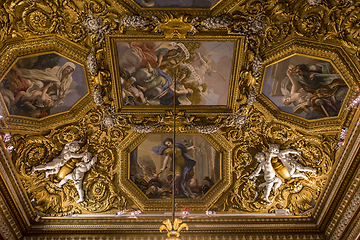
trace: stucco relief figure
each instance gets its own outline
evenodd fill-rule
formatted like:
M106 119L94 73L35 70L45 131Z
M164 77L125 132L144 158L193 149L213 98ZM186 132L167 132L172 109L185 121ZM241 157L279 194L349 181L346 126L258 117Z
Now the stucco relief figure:
M291 154L297 155L300 156L301 154L300 152L295 150L291 149L280 150L280 145L276 144L270 144L269 147L269 155L270 159L273 157L278 157L284 166L288 168L289 175L293 178L301 177L307 180L308 180L308 177L303 173L301 172L311 172L315 174L316 176L316 170L310 167L306 167L297 162L299 158L293 158Z
M79 195L79 200L78 198L77 203L80 203L84 201L84 191L82 185L83 179L86 172L87 172L96 164L97 160L97 153L93 158L91 153L89 152L85 152L83 158L84 162L80 162L76 164L76 168L69 174L64 177L60 182L55 184L56 186L60 188L69 180L73 180L75 186L77 190Z
M249 177L250 180L256 180L257 177L261 175L260 172L262 171L263 173L265 182L259 185L259 187L258 187L260 191L264 190L264 196L263 200L270 203L269 196L272 188L275 194L278 188L282 183L281 179L277 177L271 163L271 158L273 155L273 153L266 154L263 152L258 152L255 156L255 157L259 163L258 167L256 169Z
M80 150L80 145L78 144L82 142L80 141L73 141L66 144L65 145L59 156L56 157L51 161L43 165L39 165L34 167L32 167L31 174L35 173L37 171L41 171L46 170L45 174L47 179L49 175L56 174L60 171L60 168L66 164L71 158L82 158L87 153L87 149L85 152L81 153L74 153Z
M270 203L269 196L272 188L275 194L282 183L281 179L277 177L274 169L272 165L272 158L275 157L279 158L284 167L288 168L288 171L291 178L296 178L300 177L308 180L308 177L302 172L312 172L316 175L316 169L309 167L304 166L297 162L298 158L293 157L292 154L300 156L302 154L296 150L290 149L280 150L280 145L276 144L269 144L269 152L258 152L255 157L259 163L255 171L250 174L249 177L250 180L255 180L258 176L263 175L259 172L263 172L265 182L259 185L259 189L261 192L264 188L264 196L263 200Z
M290 174L291 178L301 177L307 180L308 180L308 177L303 173L301 172L312 172L316 177L316 169L309 167L302 166L301 164L297 162L299 158L295 158L291 156L291 154L295 154L301 157L301 153L295 150L289 149L285 149L287 150L281 150L278 155L278 157L281 161L284 166L288 168L289 176Z

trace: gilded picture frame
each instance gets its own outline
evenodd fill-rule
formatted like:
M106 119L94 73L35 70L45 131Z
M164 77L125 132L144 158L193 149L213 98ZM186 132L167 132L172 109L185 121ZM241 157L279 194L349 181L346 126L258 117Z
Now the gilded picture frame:
M234 49L230 60L232 67L227 72L231 77L226 80L225 84L228 84L228 88L226 89L227 99L220 104L194 105L189 102L188 105L177 104L177 109L184 110L189 113L202 113L213 114L221 112L230 112L235 108L236 102L236 97L239 92L237 85L240 70L242 67L241 56L244 50L244 38L228 36L215 38L210 36L204 37L194 37L190 39L175 39L169 40L159 39L156 37L140 37L136 35L128 35L124 37L113 36L109 37L109 43L110 59L114 60L109 63L111 66L112 83L114 87L112 92L116 111L128 112L135 113L148 113L156 111L168 110L172 108L171 103L167 104L160 104L150 105L146 98L147 103L134 106L135 105L126 105L124 102L123 93L126 83L121 83L121 74L119 66L119 56L117 52L117 44L120 43L139 42L152 43L161 43L166 44L175 43L177 48L181 53L182 60L186 58L185 54L179 45L185 46L183 44L199 43L199 47L201 42L219 44L233 44ZM200 62L199 57L194 55L194 48L190 53L190 60ZM217 75L217 79L225 79L224 74L220 73L216 70L212 75ZM198 92L198 89L202 87L197 83L198 86L196 90L194 83L190 88ZM206 87L199 90L203 92L207 91ZM189 90L189 86L185 82L185 88ZM165 91L161 91L160 96L164 95ZM173 78L174 74L168 74ZM177 66L182 63L177 62ZM217 52L212 51L214 55ZM159 64L154 62L153 65ZM237 55L233 53L237 51ZM188 82L192 80L184 80Z

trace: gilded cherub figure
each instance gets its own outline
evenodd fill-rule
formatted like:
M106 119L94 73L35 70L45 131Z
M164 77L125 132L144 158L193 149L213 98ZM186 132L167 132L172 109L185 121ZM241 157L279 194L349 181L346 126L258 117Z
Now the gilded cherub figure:
M263 171L264 177L265 182L259 185L259 189L261 192L264 188L264 196L263 200L270 203L269 196L272 188L275 194L278 188L282 183L281 179L277 177L271 163L271 159L272 153L268 154L266 154L263 152L258 152L255 156L255 157L259 163L259 164L255 171L251 174L250 173L249 179L252 180L252 179L256 180L257 177L260 176L260 172ZM266 158L266 155L270 155L268 156Z
M44 173L46 174L47 179L49 175L56 174L60 171L60 168L66 164L71 158L82 158L88 150L82 153L74 153L80 150L80 145L78 144L83 142L81 141L71 141L73 142L66 143L64 147L59 156L56 157L51 161L43 165L40 165L32 167L31 174L35 173L35 171L37 171L48 170Z
M91 169L95 164L97 162L97 158L98 154L96 154L93 158L91 153L90 152L86 152L83 158L84 162L80 162L76 164L76 168L69 174L64 177L60 182L55 184L56 186L60 188L69 180L72 179L77 190L79 195L79 200L78 198L77 203L80 203L84 201L84 191L82 187L82 183L85 173Z

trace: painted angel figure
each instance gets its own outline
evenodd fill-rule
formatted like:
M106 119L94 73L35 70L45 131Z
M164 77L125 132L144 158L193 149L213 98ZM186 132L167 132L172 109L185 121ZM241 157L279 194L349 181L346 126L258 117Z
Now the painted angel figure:
M196 51L195 53L198 57L200 61L200 65L195 66L192 68L190 67L191 72L192 70L192 77L186 81L186 83L190 83L192 82L196 84L194 85L201 86L204 82L205 84L205 80L206 74L209 75L212 73L217 73L223 78L219 72L213 69L212 70L212 65L211 54L209 53L204 56L202 56L200 52ZM188 65L186 66L189 67Z
M49 175L56 174L60 171L60 168L66 164L71 158L82 158L86 154L87 150L85 152L81 153L74 153L80 150L80 145L78 144L83 142L81 141L73 141L66 144L65 145L59 156L56 157L51 161L43 165L40 165L32 167L31 174L35 173L35 171L38 171L47 170L45 173L47 179Z
M80 162L76 164L76 168L69 174L64 177L60 182L55 184L56 186L60 188L69 180L73 180L75 186L77 190L79 195L79 200L78 198L77 203L80 203L84 201L84 191L82 186L82 182L85 174L88 171L96 164L98 155L97 153L93 158L91 153L89 152L85 152L83 158L84 162Z
M290 105L291 103L294 105L293 109L294 113L298 113L298 114L304 111L307 113L311 113L311 111L309 108L311 105L311 98L312 94L307 92L300 86L296 77L293 73L293 66L290 66L288 70L287 71L287 75L290 80L291 84L291 89L290 91L284 86L281 87L282 92L285 96L282 99L283 104L286 105Z
M261 175L260 172L262 171L263 173L265 182L259 185L259 189L261 192L264 188L264 196L263 200L269 203L271 202L268 197L269 197L272 188L275 194L277 192L276 191L280 186L282 183L281 179L277 177L271 163L271 154L266 154L263 152L258 152L255 156L255 157L259 163L259 164L254 172L250 174L249 179L252 180L256 180L257 177Z
M302 166L301 164L297 162L299 158L295 158L290 155L291 154L295 154L301 157L301 153L295 150L291 149L284 149L286 150L281 150L278 155L278 157L281 161L284 166L288 168L288 171L291 177L292 178L301 177L307 180L308 180L308 177L303 173L301 172L312 172L316 177L316 169L309 167Z

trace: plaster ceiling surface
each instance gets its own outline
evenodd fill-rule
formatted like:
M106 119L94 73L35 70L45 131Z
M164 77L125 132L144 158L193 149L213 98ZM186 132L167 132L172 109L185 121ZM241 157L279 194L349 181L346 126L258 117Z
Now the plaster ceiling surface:
M1 156L0 232L3 239L162 239L170 236L187 239L357 239L360 231L358 206L360 202L359 149L359 36L360 2L347 0L269 1L181 1L177 2L124 0L62 1L14 1L1 1L0 27L0 110Z

